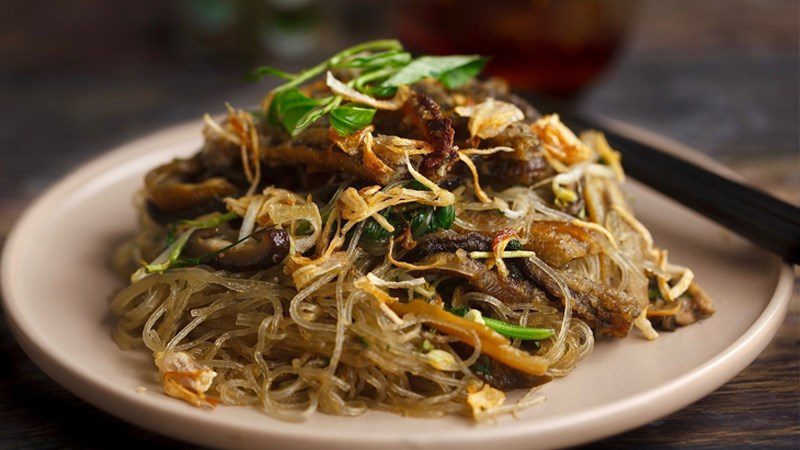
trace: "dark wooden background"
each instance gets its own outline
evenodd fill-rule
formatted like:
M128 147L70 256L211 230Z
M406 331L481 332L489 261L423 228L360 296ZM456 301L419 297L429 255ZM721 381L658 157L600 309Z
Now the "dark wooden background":
M0 244L27 203L53 181L92 156L136 136L222 108L224 100L239 105L253 104L265 88L241 84L239 67L232 65L202 65L166 57L149 45L135 46L122 57L113 50L142 40L138 30L145 27L149 40L167 39L157 24L147 22L147 12L155 14L164 8L156 3L121 1L119 11L105 12L98 30L81 10L81 2L59 1L32 8L24 1L10 0L0 16L0 204ZM631 36L615 63L594 86L575 101L586 111L603 114L657 131L707 153L747 177L753 183L794 203L800 201L799 100L800 11L796 0L772 1L719 0L711 1L670 0L642 2ZM640 428L593 444L599 447L649 446L668 447L733 447L762 445L793 448L800 446L800 313L797 282L790 312L773 342L749 368L711 395L678 412ZM153 448L181 447L185 445L121 422L76 398L45 376L19 349L0 317L0 448L106 448L122 444Z

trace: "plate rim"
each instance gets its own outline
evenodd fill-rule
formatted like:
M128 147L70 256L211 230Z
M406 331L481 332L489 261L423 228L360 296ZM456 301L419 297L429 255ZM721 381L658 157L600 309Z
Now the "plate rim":
M116 146L78 166L52 184L29 205L15 223L5 242L0 267L0 283L6 320L15 338L28 356L51 378L83 400L116 417L162 434L197 443L239 447L253 441L245 435L271 437L273 443L354 447L366 447L378 445L401 445L409 446L445 444L447 448L477 445L490 439L493 444L514 446L523 437L536 435L539 440L536 444L549 447L579 444L626 431L678 410L717 389L751 363L771 341L780 326L787 311L794 281L792 267L774 255L771 259L775 278L772 296L763 311L745 333L709 360L667 383L639 394L553 420L539 419L532 424L523 420L504 424L502 436L498 437L493 427L476 427L469 432L435 438L429 434L400 436L392 433L353 434L336 430L319 430L312 436L298 435L297 431L288 427L269 429L240 423L234 431L202 411L161 405L146 401L144 397L93 378L62 353L52 351L50 341L27 324L14 288L14 255L21 251L26 231L38 213L61 196L82 185L91 174L150 152L157 142L164 146L184 144L190 139L198 140L201 121L193 120L164 128ZM709 157L659 135L620 122L609 122L611 126L639 133L644 140L659 140L660 145L679 155L728 176L743 179ZM197 425L208 431L198 434ZM170 420L159 420L166 413ZM672 395L681 390L682 396Z

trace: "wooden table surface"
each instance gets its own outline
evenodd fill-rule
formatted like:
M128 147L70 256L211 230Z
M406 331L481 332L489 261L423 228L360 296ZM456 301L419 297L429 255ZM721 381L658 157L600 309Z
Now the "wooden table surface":
M797 204L800 190L798 58L798 1L707 1L669 0L644 3L630 41L611 70L578 101L585 110L606 115L652 129L705 152L744 175L756 185ZM90 157L120 142L176 122L196 118L206 111L220 111L223 100L240 105L253 104L264 87L240 86L238 71L188 68L170 64L150 64L112 69L68 69L30 74L9 72L0 74L0 102L6 107L0 126L0 243L27 202L53 181ZM772 343L752 365L715 392L680 411L645 426L591 445L597 447L648 446L669 447L733 447L763 445L792 448L800 447L800 284L796 283L790 312ZM153 448L175 448L183 444L120 421L88 405L50 380L25 356L0 319L0 448L106 448L122 444Z

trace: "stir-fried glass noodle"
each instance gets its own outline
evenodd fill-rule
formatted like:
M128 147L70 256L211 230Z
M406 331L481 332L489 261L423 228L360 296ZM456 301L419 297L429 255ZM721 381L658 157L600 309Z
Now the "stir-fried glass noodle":
M537 387L567 373L592 351L596 337L623 338L631 331L647 339L710 315L714 309L689 269L672 264L633 214L619 185L624 177L619 156L600 133L588 131L576 136L554 115L541 115L498 80L474 81L485 60L474 56L412 58L396 41L374 41L348 49L297 75L262 67L253 73L283 77L286 82L268 94L257 111L234 109L219 123L206 115L203 148L192 158L172 161L149 172L136 202L140 219L139 232L115 254L117 265L132 281L114 297L112 308L118 319L114 335L121 348L144 346L152 352L166 394L199 406L252 405L279 419L301 420L316 412L353 416L375 409L425 417L464 412L479 419L523 408L542 400ZM505 402L505 391L529 389L519 402Z

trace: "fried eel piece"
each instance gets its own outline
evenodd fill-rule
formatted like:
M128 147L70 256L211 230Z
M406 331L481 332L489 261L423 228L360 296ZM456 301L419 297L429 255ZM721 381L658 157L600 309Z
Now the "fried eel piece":
M505 261L510 272L509 277L504 277L479 262L468 258L464 252L479 251L491 251L493 238L477 233L456 234L450 231L427 236L407 255L408 259L422 265L433 264L437 266L434 270L444 271L465 278L473 287L481 292L491 295L508 304L518 303L522 300L539 299L552 304L556 302L563 307L564 296L555 280L529 260L511 259ZM561 270L560 275L565 281L573 298L573 313L583 320L598 334L619 337L626 337L632 323L641 312L637 301L623 292L602 285L580 276Z
M590 231L583 227L560 221L536 221L531 223L526 236L528 240L524 246L526 250L532 250L549 265L555 267L561 267L574 259L597 253L600 249Z
M566 283L573 297L573 313L587 323L598 334L621 338L626 336L630 329L633 322L639 315L641 311L639 303L633 298L621 291L603 286L586 278L560 270L559 274ZM525 274L538 285L544 288L550 295L559 299L563 304L565 300L564 295L556 281L534 263L528 260L516 262Z
M437 181L444 177L458 159L458 152L453 148L454 132L451 120L442 114L441 108L428 94L419 93L411 96L403 105L401 109L405 116L418 131L421 135L433 148L433 152L425 156L422 161L419 169L421 173L432 180Z

